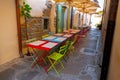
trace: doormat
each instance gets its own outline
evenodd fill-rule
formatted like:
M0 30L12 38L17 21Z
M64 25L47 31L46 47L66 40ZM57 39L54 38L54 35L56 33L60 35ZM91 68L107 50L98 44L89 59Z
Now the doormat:
M81 76L84 76L88 75L88 74L86 70L82 70L80 73Z
M92 78L92 80L98 80L98 75L101 75L97 73L99 73L99 71L97 71L97 67L99 66L89 64L87 65L86 66L85 70Z
M97 37L95 36L91 36L90 35L89 40L97 40Z
M88 64L85 69L86 72L95 72L96 68L96 67L97 66Z
M81 48L80 53L81 51L81 54L89 55L94 56L96 55L96 51L94 49L88 48Z

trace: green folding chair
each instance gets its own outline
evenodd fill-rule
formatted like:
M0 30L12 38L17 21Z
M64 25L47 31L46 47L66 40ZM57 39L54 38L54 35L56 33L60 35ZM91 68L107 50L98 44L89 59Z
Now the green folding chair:
M54 52L48 56L48 60L49 60L51 65L48 70L48 71L53 68L57 75L59 75L59 73L63 68L64 70L64 68L63 64L61 60L64 56L67 50L67 45L63 45L62 48L61 46L59 52ZM59 62L62 68L58 71L56 68L56 64L58 64Z
M73 40L72 39L70 46L69 44L69 49L70 53L73 53L74 49L75 49L74 46L77 40L77 36L76 34Z
M50 34L46 34L42 36L42 39L47 37L51 35Z

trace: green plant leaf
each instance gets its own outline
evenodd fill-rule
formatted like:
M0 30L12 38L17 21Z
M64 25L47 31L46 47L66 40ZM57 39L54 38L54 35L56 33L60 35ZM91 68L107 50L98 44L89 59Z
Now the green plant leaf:
M21 6L21 14L24 16L29 18L30 16L31 18L30 12L32 8L31 8L29 4L27 4L24 2L23 1L23 6Z

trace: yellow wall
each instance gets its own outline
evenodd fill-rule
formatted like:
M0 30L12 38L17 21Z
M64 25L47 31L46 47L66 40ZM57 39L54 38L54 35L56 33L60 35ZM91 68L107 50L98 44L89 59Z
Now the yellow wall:
M74 28L78 28L79 24L78 25L79 17L79 12L74 10L75 14L74 12L73 19L73 26Z
M54 33L56 32L56 29L54 23L55 25L55 20L56 14L55 9L56 11L56 4L54 4L51 9L50 18L50 31Z
M120 2L119 0L119 5L118 10L116 23L116 27L115 31L113 44L112 49L112 55L110 65L110 69L109 73L108 80L120 80Z
M104 3L105 1L104 5L105 3L104 7L104 11L102 24L102 43L104 49L104 45L106 34L107 26L108 22L109 10L110 4L110 0L105 0Z
M80 26L78 24L79 17L79 13L75 13L73 17L73 28L75 26L76 27Z
M19 57L18 47L17 32L16 16L15 4L15 0L1 0L0 3L0 64L2 64L11 60L15 58Z

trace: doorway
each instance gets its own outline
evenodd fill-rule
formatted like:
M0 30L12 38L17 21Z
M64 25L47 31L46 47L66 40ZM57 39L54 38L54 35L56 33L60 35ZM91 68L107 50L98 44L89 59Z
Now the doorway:
M57 8L56 15L57 13L56 20L56 33L60 33L63 32L65 23L66 18L65 20L65 17L66 7L59 4L58 4L56 8ZM67 25L67 24L66 23L66 25Z

